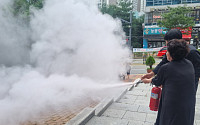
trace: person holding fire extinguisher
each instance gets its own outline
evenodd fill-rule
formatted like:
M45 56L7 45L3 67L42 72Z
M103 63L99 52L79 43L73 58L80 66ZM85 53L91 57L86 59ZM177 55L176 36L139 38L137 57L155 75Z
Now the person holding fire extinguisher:
M198 86L200 75L200 52L198 50L197 51L193 45L189 45L189 52L187 56L186 55L186 59L187 59L192 62L195 72L195 88L197 92ZM174 39L182 39L182 34L180 30L178 29L172 29L170 30L165 34L164 39L166 42L166 46L168 42L168 41ZM158 71L162 65L168 63L169 61L168 62L167 58L165 54L162 60L155 68L152 72L148 73L141 77L141 79L147 78L151 78L152 77L158 73Z
M145 83L152 83L153 85L160 86L162 85L162 91L160 103L162 104L159 108L158 112L157 121L155 125L193 125L194 123L195 105L196 96L195 83L195 74L194 70L193 65L189 60L185 59L185 58L188 53L188 46L185 40L179 39L181 40L175 39L168 41L167 47L167 51L166 55L169 62L161 66L157 74L154 78L144 78L141 80Z

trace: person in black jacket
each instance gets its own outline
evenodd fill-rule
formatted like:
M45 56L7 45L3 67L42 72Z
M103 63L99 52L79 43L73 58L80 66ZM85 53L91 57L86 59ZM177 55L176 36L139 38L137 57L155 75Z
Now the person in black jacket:
M186 55L186 59L190 60L192 62L195 72L195 88L197 92L198 85L200 74L200 53L191 45L189 45L189 52L187 56ZM172 29L166 33L164 38L166 42L167 45L168 41L172 40L173 39L182 39L182 34L180 30L176 29ZM165 54L162 60L155 68L152 72L146 74L142 77L141 78L142 80L146 78L151 78L156 75L157 75L159 70L161 66L169 62L166 55ZM155 125L159 125L158 122L159 124L160 116L159 118L160 114L160 110L162 106L162 97L160 100L161 103L159 105L159 110L157 116L156 122Z
M162 86L162 91L160 104L161 102L162 106L159 106L159 108L156 125L194 125L195 103L196 92L195 87L195 72L193 66L193 65L190 60L185 59L186 56L188 52L188 47L187 42L183 40L174 39L169 41L167 45L167 51L166 55L169 62L161 66L160 67L156 76L152 79L144 78L142 81L145 83L151 83L157 86L163 85Z
M189 46L189 53L186 57L186 59L190 60L192 63L194 67L195 73L195 87L197 92L198 85L200 74L200 54L198 50L196 50L194 46L190 45ZM172 29L166 33L164 38L166 42L166 44L169 40L176 39L182 39L182 34L180 30L176 29ZM169 61L168 62L167 58L165 54L161 62L157 65L153 71L144 75L141 79L147 78L151 78L152 77L158 73L158 71L162 65L168 63Z

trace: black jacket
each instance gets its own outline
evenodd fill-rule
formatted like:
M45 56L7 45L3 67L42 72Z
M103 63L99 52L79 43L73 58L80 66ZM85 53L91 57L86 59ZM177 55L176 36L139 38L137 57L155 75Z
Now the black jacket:
M196 49L194 46L190 45L189 46L189 52L187 56L186 55L186 59L190 60L192 63L194 67L195 73L195 81L198 80L199 80L200 74L200 52L197 50ZM165 54L162 60L156 67L153 71L155 75L159 72L158 71L162 65L168 63L169 61L168 62L167 58Z
M157 76L156 76L152 79L152 83L157 86L163 85L162 86L162 90L161 101L159 107L159 114L157 118L158 125L193 125L194 120L195 106L195 85L194 81L195 81L194 69L192 64L189 60L185 59L183 59L179 61L172 61L161 66L158 72Z

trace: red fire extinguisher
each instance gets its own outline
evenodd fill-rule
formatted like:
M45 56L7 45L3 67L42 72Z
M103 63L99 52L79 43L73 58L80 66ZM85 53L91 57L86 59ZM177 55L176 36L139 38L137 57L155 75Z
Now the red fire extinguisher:
M156 86L157 87L153 87L151 91L151 95L149 107L150 107L150 110L154 111L158 111L159 104L161 95L161 88Z

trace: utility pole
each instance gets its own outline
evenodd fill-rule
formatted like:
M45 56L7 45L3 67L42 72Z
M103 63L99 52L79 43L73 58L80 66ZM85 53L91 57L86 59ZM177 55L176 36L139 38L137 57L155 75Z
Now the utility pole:
M130 50L131 48L132 50L131 45L132 31L132 16L133 18L132 9L130 12L130 19L131 20L127 21L121 18L118 18L123 22L128 23L130 25L129 28L129 37L128 35L129 40L128 40L127 44Z
M132 35L131 37L132 33L132 9L130 12L130 22L129 35L129 41L128 45L130 48L131 50L131 39Z

